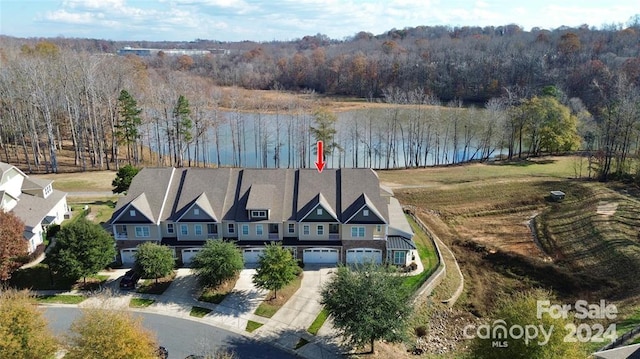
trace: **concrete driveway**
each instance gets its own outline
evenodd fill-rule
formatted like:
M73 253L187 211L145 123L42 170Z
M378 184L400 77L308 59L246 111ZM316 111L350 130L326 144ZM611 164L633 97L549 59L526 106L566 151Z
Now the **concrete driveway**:
M330 267L308 264L305 265L303 277L300 288L271 319L271 320L258 330L265 331L272 331L280 329L295 330L306 330L312 323L322 309L320 302L320 294L323 283L329 278L335 267Z
M259 319L253 314L268 293L268 292L255 287L252 280L253 276L257 271L254 269L243 269L240 273L239 278L232 292L216 307L215 311L206 316L213 320L222 324L244 331L248 320L253 319ZM263 319L259 321L264 321L264 317Z

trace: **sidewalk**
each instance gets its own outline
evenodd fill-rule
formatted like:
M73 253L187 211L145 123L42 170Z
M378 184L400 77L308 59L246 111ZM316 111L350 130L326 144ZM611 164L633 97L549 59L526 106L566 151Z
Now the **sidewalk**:
M268 292L255 288L251 280L256 269L243 269L233 291L219 305L200 301L196 299L197 279L188 268L178 269L176 277L170 287L162 295L143 294L121 290L118 286L118 280L128 269L121 269L99 273L110 276L105 286L106 296L93 295L78 305L79 307L106 306L140 312L149 312L201 322L268 343L277 347L305 358L316 359L341 358L341 350L328 320L315 337L306 331L321 310L321 306L318 300L321 286L334 268L310 267L304 271L301 287L271 319L252 314L264 298ZM129 302L134 297L155 300L153 304L145 308L128 308ZM191 317L190 312L194 306L210 309L210 313L201 318ZM252 333L246 331L247 320L263 323L262 327ZM35 291L39 294L82 294L81 291ZM302 337L308 343L295 350Z

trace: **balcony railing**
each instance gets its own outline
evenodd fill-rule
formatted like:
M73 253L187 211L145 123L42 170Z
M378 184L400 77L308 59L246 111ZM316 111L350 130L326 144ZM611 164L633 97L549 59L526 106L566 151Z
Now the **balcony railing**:
M278 240L279 238L279 234L277 233L269 233L268 235L268 239L271 240Z
M114 234L114 238L117 239L128 239L128 236L126 232L117 232L115 233Z
M339 240L340 238L340 234L334 234L330 233L329 236L329 240Z

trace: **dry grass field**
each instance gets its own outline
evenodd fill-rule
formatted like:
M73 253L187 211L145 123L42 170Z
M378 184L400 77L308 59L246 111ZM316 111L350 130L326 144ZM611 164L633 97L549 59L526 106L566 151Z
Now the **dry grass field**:
M490 313L498 296L535 287L551 288L564 302L578 298L615 300L630 313L635 309L640 287L640 246L638 242L640 223L640 201L632 187L575 179L576 157L556 157L524 162L496 164L481 164L379 172L381 181L392 188L402 203L412 205L421 209L420 217L454 252L465 275L465 291L457 307L477 315L484 316ZM550 190L563 190L567 195L564 201L557 203L547 199ZM534 231L539 239L537 244L529 224L532 217L537 215Z

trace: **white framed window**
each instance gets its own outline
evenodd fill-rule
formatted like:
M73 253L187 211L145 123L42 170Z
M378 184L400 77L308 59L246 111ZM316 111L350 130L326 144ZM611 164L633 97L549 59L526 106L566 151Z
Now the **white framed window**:
M217 229L215 224L210 223L208 224L207 225L207 233L209 234L213 234L217 232Z
M351 236L354 237L365 237L365 227L361 226L352 226L351 229Z
M256 235L258 236L262 236L263 234L263 225L261 224L257 224L256 227Z
M368 209L364 209L363 212L363 216L367 217L368 215L369 217L369 211Z
M197 223L194 227L194 229L195 235L199 235L198 236L202 235L202 225L198 224Z
M129 210L129 216L131 217L135 217L136 215L136 211L134 209L130 209L132 210Z
M230 234L234 234L235 232L235 224L233 223L228 223L228 233Z
M320 235L324 235L324 225L317 225L317 235L322 236Z
M288 225L288 233L290 234L295 233L295 225L296 224L290 223Z
M241 228L242 232L242 235L249 235L249 226L247 224L243 224Z
M184 236L188 235L188 225L184 224L183 223L180 227L181 235L185 235Z
M406 252L402 251L394 251L394 256L393 260L394 264L405 264L406 262Z
M150 231L148 226L136 226L135 229L135 233L136 237L145 238L150 237Z
M267 211L261 210L252 210L251 213L251 217L254 218L266 218L267 216Z
M199 208L194 208L193 213L195 215L199 215L200 213Z
M172 234L173 234L175 230L174 225L173 223L168 223L167 226L167 233Z
M320 216L323 215L323 209L321 208L317 208L316 213L319 217Z
M303 234L305 235L309 235L310 233L310 226L308 225L303 225Z

